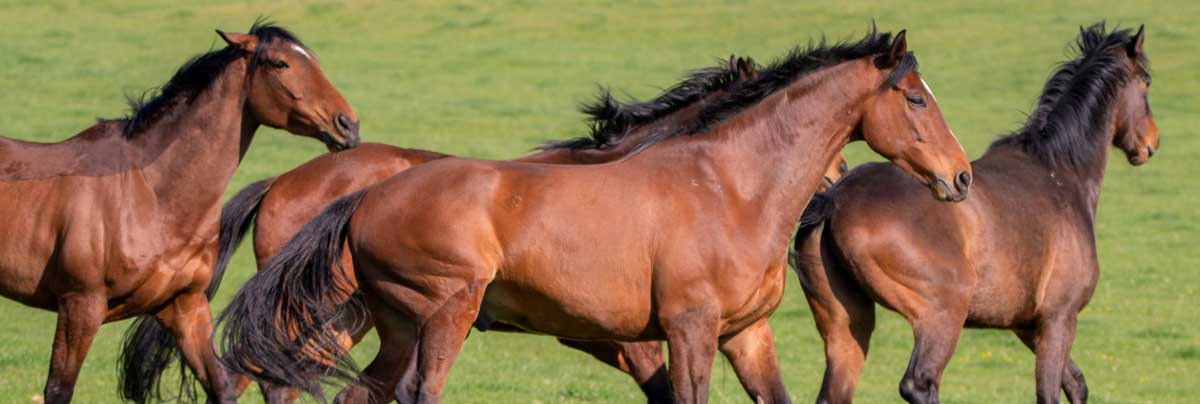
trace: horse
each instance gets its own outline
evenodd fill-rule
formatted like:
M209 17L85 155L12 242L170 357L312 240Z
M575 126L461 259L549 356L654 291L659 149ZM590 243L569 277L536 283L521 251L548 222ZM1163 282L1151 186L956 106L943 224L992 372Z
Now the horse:
M289 31L260 20L246 34L217 32L228 46L197 56L183 65L153 98L131 101L132 112L127 118L103 120L61 143L35 143L0 137L0 212L4 212L0 242L0 294L29 306L59 313L44 398L47 403L70 402L80 367L101 324L140 315L128 334L122 364L122 396L141 403L158 394L157 382L163 369L181 355L212 401L232 401L224 371L210 341L212 328L208 303L221 276L213 274L222 194L260 124L323 141L333 151L358 145L358 119L342 96L327 80L309 50ZM194 400L190 381L182 389Z
M916 403L938 402L939 381L963 327L1010 329L1036 356L1037 402L1058 403L1060 383L1071 403L1085 403L1088 391L1082 373L1069 356L1076 330L1076 317L1089 301L1099 276L1094 232L1097 203L1110 145L1119 148L1133 165L1142 165L1159 149L1158 131L1148 103L1149 76L1143 46L1145 29L1106 31L1102 23L1082 30L1075 42L1077 57L1064 63L1052 74L1026 123L1020 129L995 141L984 155L972 163L976 179L969 199L956 205L931 204L892 167L873 163L855 168L821 198L813 198L795 242L797 272L826 348L827 367L817 402L850 403L865 359L874 322L874 301L904 316L912 325L915 340L911 359L899 389L905 400Z
M728 358L751 398L763 402L788 402L767 318L781 300L790 236L825 167L851 138L864 140L880 154L905 167L941 201L959 201L966 197L971 176L969 163L919 76L903 30L896 36L872 30L861 40L794 50L723 100L705 107L693 121L660 130L634 146L632 153L614 162L588 165L555 165L448 157L413 167L371 187L336 200L310 222L240 290L221 317L224 344L237 370L298 386L321 398L321 381L331 377L353 381L337 397L342 402L381 401L390 396L402 402L437 402L465 335L477 319L501 322L529 331L577 340L668 341L672 402L705 403L714 354L719 350ZM379 354L360 376L346 360L331 368L329 359L344 358L338 333L325 324L341 317L362 318L368 309L382 342ZM348 276L338 269L343 246L350 249L359 299L345 299ZM289 328L257 326L263 323L287 324Z
M450 156L445 154L374 143L365 143L353 150L322 155L285 173L250 184L229 200L222 209L221 229L222 235L216 272L223 272L241 240L252 224L254 228L253 247L258 264L264 264L282 248L284 244L324 207L336 199L381 181L415 165ZM629 153L631 145L653 132L654 127L694 118L703 106L729 94L733 87L757 76L756 65L752 59L733 56L719 66L695 70L684 80L649 101L629 103L615 100L607 90L601 91L596 102L581 107L591 124L590 136L561 141L547 142L535 153L515 160L557 164L587 164L615 160ZM668 403L670 390L659 342L578 341L559 339L562 344L586 352L599 360L632 376L652 403ZM298 398L299 389L267 383L259 383L267 402L292 402ZM845 170L845 158L840 153L826 172L821 186L835 182ZM369 319L357 330L345 330L346 351L372 328ZM239 375L237 390L239 395L248 387L250 378ZM347 254L341 260L348 274L353 274L352 261ZM490 330L517 331L521 329L496 324Z

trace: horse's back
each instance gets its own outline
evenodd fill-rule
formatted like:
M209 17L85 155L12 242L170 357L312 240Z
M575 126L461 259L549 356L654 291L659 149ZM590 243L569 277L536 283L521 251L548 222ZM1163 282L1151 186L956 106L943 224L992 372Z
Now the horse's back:
M393 175L367 190L355 213L351 225L355 240L375 244L383 239L380 249L393 242L414 242L411 229L439 232L444 235L443 240L450 240L457 236L474 238L489 234L490 222L484 213L488 211L492 196L499 182L498 172L484 161L460 158L447 158L415 166ZM438 247L428 244L423 245L430 248L455 247L443 244Z
M63 141L47 143L26 141L0 136L0 182L37 180L67 176L82 176L99 177L117 174L134 166L143 157L133 151L128 140L120 132L120 125L108 120L97 124Z
M415 165L446 156L439 153L403 148L377 143L365 143L357 147L339 152L323 154L277 177L264 198L255 222L255 232L254 243L256 256L260 259L270 258L306 223L318 214L326 206L336 199L377 183Z

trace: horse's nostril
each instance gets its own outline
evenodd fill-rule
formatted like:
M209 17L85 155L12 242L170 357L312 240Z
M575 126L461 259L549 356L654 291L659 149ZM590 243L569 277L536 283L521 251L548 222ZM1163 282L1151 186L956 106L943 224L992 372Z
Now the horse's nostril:
M838 168L839 173L845 174L848 170L848 166L847 162L844 160L839 163Z
M350 119L347 115L343 113L338 115L335 120L337 128L341 134L345 136L349 136L353 135L356 131L357 127L357 123Z
M971 175L966 171L962 171L964 172L960 172L956 178L956 185L960 192L968 189L971 184Z

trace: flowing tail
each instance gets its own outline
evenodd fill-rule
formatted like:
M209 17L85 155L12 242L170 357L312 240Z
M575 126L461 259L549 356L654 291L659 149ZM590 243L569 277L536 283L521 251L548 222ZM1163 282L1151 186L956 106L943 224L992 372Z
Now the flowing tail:
M196 377L193 371L185 366L181 366L180 372L178 396L173 399L163 392L160 382L164 371L180 358L180 351L174 336L168 331L151 315L143 315L136 318L124 337L122 354L118 362L120 393L124 400L142 403L153 401L163 402L167 401L196 402L197 398L195 386Z
M231 259L254 220L263 200L277 177L271 177L250 184L238 192L223 206L221 211L218 256L212 279L205 292L210 300L215 295Z
M354 380L358 371L339 341L341 333L331 326L338 323L360 322L366 319L366 309L340 261L351 218L364 194L363 190L336 200L311 221L238 292L233 301L220 316L218 324L222 325L222 343L226 365L233 372L251 375L262 381L302 388L319 399L323 398L322 383L329 382L327 375L344 381Z
M124 337L122 354L118 362L120 393L125 400L141 403L151 401L173 401L164 392L160 383L164 372L180 358L181 353L174 336L151 315L143 315L136 318ZM205 291L206 296L211 300L220 284L231 257L250 226L261 202L275 179L272 177L252 184L241 190L221 208L218 258L211 280ZM195 373L186 366L181 366L177 401L196 402Z

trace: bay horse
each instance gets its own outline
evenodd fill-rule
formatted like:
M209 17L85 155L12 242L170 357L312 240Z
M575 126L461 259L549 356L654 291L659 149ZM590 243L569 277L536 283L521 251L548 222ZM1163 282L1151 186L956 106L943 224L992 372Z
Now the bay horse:
M288 30L259 21L246 34L217 32L228 46L195 57L181 67L154 98L132 102L133 113L125 119L105 120L59 143L35 143L0 137L0 210L5 218L0 228L0 293L25 305L59 312L44 400L48 403L69 403L81 365L102 323L142 315L131 329L123 357L122 397L142 403L158 393L156 383L163 369L181 355L212 401L232 402L223 367L212 346L209 302L218 280L213 275L222 194L260 124L321 140L333 151L359 144L357 118L339 92L328 82L309 50ZM194 399L190 381L183 388Z
M408 169L380 183L335 201L308 224L242 289L222 316L224 343L236 369L301 387L319 397L322 378L332 376L355 381L337 397L343 402L382 401L439 402L447 374L472 323L479 318L501 322L529 331L577 340L668 341L672 398L674 402L705 403L713 359L719 349L730 361L751 398L765 402L788 402L767 318L781 300L790 236L823 171L849 139L864 139L875 151L905 167L940 200L957 201L965 197L971 177L969 164L917 72L903 31L896 36L871 30L861 41L795 50L684 125L660 129L616 162L588 165L557 165L458 158L440 159ZM338 332L325 325L342 316L364 317L369 309L381 339L380 353L360 376L350 366L330 367L330 359L343 357ZM350 249L361 299L344 299L348 275L338 269L343 245ZM287 331L261 324L289 324Z
M818 402L850 403L865 359L874 322L874 301L904 316L913 325L914 349L900 388L904 400L916 403L937 402L941 375L964 327L1011 329L1036 356L1037 401L1043 403L1058 402L1060 385L1072 403L1086 402L1087 390L1081 370L1068 358L1076 330L1076 317L1091 298L1099 275L1094 231L1096 210L1110 145L1119 148L1133 166L1145 163L1159 148L1158 131L1147 100L1150 78L1143 49L1144 29L1106 31L1102 23L1082 30L1076 41L1077 57L1062 64L1050 78L1023 128L998 140L973 165L976 180L969 199L953 206L927 203L919 188L903 180L903 172L885 164L868 164L852 170L822 198L813 198L795 242L797 271L826 347L827 366Z
M216 272L223 273L238 244L253 223L254 229L253 247L258 264L263 265L324 207L336 199L381 181L409 167L449 156L445 154L374 143L366 143L352 150L325 154L280 175L250 184L228 201L222 209L222 235ZM703 107L729 94L735 86L757 76L757 69L753 59L732 56L720 66L694 70L686 79L651 100L628 103L615 100L608 91L601 91L597 101L582 108L591 124L591 133L586 137L545 143L536 153L520 158L515 161L561 164L591 164L615 160L628 154L633 146L660 126L693 120ZM599 360L632 376L652 403L669 403L670 389L659 342L580 341L559 339L562 344L588 353ZM292 402L298 398L299 389L262 382L260 387L267 402ZM825 173L822 188L837 180L847 167L844 158L840 153ZM372 328L368 317L359 329L342 331L348 333L346 351ZM348 274L353 274L353 263L347 251L341 261ZM248 386L250 379L240 375L237 385L238 395ZM522 331L517 328L494 323L489 330Z

